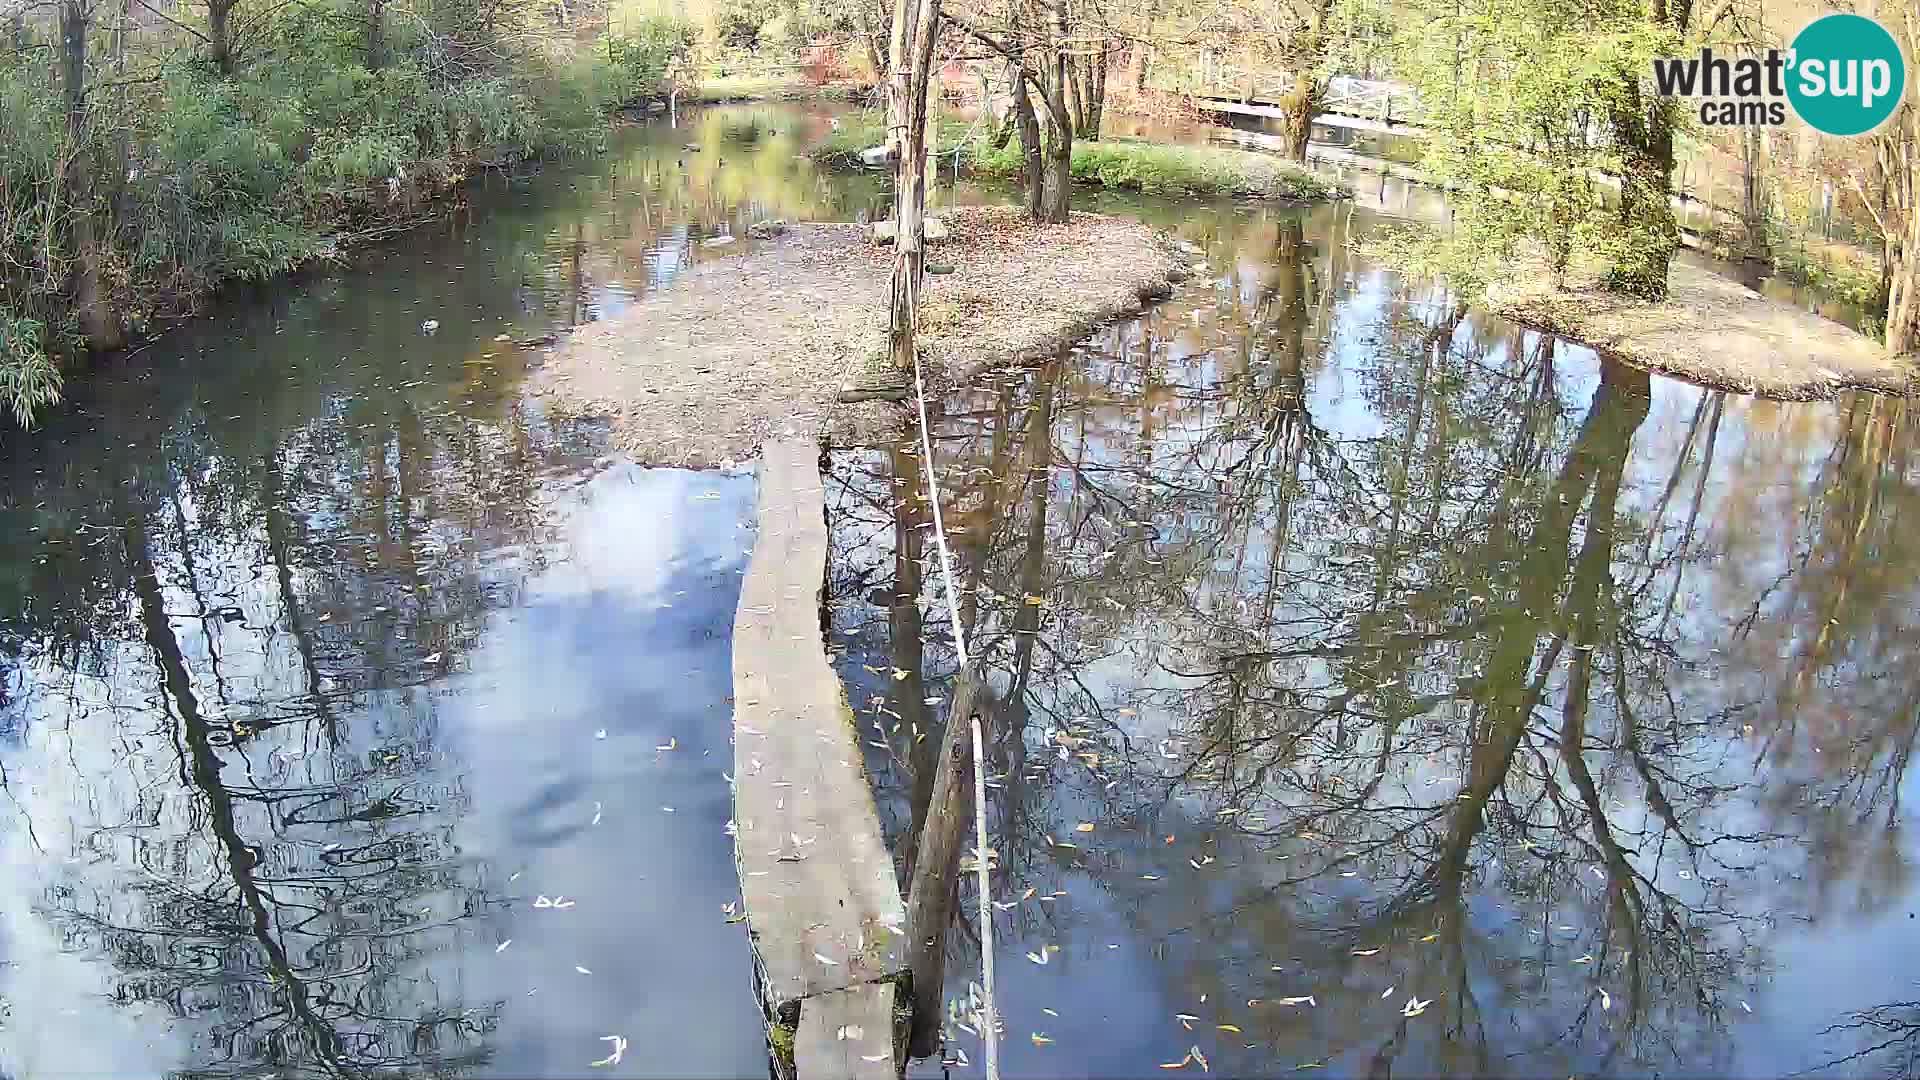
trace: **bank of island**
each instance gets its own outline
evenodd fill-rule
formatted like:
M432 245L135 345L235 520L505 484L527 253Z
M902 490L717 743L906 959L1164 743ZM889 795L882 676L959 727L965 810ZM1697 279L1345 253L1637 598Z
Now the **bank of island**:
M585 327L555 351L534 386L566 411L606 417L615 447L644 464L702 467L750 457L770 435L822 435L834 445L872 445L894 438L908 413L898 403L909 378L887 368L885 353L891 248L874 244L867 226L836 223L783 226L776 234L700 249L701 259L677 281L622 316ZM1066 224L1032 224L1013 208L978 207L943 213L947 238L930 244L919 331L929 379L941 388L982 370L1050 357L1104 323L1166 295L1191 262L1165 236L1134 220L1076 212Z
M1522 264L1510 270L1485 294L1484 305L1502 317L1586 344L1608 357L1711 387L1785 400L1822 400L1852 388L1905 395L1920 390L1920 357L1892 354L1880 343L1841 324L1760 293L1704 267L1677 260L1670 266L1667 299L1644 301L1605 289L1597 269L1571 273L1561 289L1554 289L1543 266Z

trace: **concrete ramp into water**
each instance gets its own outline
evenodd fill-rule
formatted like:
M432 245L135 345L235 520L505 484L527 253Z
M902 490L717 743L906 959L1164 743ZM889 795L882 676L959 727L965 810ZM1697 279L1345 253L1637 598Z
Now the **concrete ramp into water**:
M821 615L827 539L818 443L810 436L771 440L763 450L759 479L759 533L741 593L734 631L736 860L757 972L776 1053L781 1068L806 1080L899 1075L904 1029L894 1018L894 983L906 971L903 904L862 763L854 717L825 651Z

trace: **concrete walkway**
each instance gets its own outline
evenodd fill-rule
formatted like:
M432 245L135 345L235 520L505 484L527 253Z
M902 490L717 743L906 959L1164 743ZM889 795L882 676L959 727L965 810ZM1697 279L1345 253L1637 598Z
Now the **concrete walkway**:
M827 537L817 438L785 435L765 444L760 468L758 538L742 588L733 637L736 855L750 937L777 1058L790 1048L793 1059L778 1064L802 1080L899 1075L905 1027L894 1018L895 982L906 971L903 904L863 766L852 712L825 653L821 616Z

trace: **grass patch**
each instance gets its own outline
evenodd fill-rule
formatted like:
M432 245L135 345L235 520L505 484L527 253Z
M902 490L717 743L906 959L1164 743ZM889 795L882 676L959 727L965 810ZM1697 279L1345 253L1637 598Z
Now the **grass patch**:
M733 102L822 98L851 99L861 93L861 87L851 83L815 83L792 73L739 73L702 76L692 87L682 91L678 99L684 104L713 104Z
M1094 142L1075 142L1070 170L1075 181L1152 195L1221 195L1320 202L1342 196L1344 189L1299 165L1259 153L1210 147L1190 147L1111 139ZM1021 172L1020 148L1011 142L1001 149L976 155L972 167L978 174L1012 178Z
M687 103L702 104L762 100L777 100L810 96L816 89L797 76L740 74L704 77L693 87L681 93L680 100Z
M1319 176L1303 166L1259 153L1218 148L1168 145L1111 138L1096 142L1075 142L1070 170L1074 179L1086 184L1153 195L1217 195L1321 202L1345 196L1344 186ZM939 146L944 156L971 136L960 157L973 174L1013 180L1021 174L1021 149L1015 139L997 150L988 150L986 125L955 117L943 117L939 124ZM861 151L885 142L884 119L875 113L842 118L840 127L808 152L818 163L837 168L858 166Z
M852 168L860 165L860 155L863 150L884 144L886 137L884 116L874 111L839 117L840 125L824 140L809 149L808 154L818 163L833 168ZM967 138L969 133L980 134L971 121L955 116L945 116L939 119L937 127L938 149L944 157L952 154L954 147ZM961 156L966 160L972 157L970 146Z

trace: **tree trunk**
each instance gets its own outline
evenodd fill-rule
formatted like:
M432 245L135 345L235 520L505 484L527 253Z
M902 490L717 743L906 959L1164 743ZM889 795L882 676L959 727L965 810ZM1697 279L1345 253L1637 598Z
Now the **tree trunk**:
M1037 220L1050 223L1064 223L1069 220L1071 207L1071 158L1074 127L1062 101L1048 100L1051 128L1047 141Z
M230 28L230 16L237 0L210 0L207 8L208 22L208 42L210 56L221 77L231 77L234 73Z
M1022 147L1023 177L1027 213L1030 220L1043 221L1042 198L1044 179L1043 154L1039 122L1032 102L1025 71L1016 71L1013 86L1013 111Z
M912 88L911 59L908 51L915 40L915 21L921 12L918 0L895 0L891 24L888 64L885 74L887 90L887 127L886 146L889 160L897 162L901 158L906 139L906 130L910 110L909 97Z
M927 181L927 123L932 54L940 15L939 0L902 0L895 6L896 22L911 21L915 26L911 54L901 53L905 62L895 70L890 84L898 93L905 129L901 152L895 163L895 251L890 283L889 357L894 371L903 374L914 368L920 289L924 268L924 215Z
M909 1056L926 1057L934 1052L943 1015L944 945L957 884L958 861L972 818L972 718L977 715L984 717L988 701L978 674L969 667L956 678L954 696L922 826L916 838L907 900L905 926L914 1000L913 1025L909 1045Z
M1659 300L1666 298L1669 264L1678 244L1678 229L1670 207L1671 175L1675 160L1672 104L1667 99L1646 100L1640 90L1637 72L1621 74L1627 82L1621 108L1612 116L1612 126L1621 151L1622 173L1619 219L1621 226L1607 276L1608 287L1642 299Z
M1065 0L1054 3L1054 41L1048 60L1045 82L1040 88L1049 113L1050 129L1043 179L1039 221L1064 224L1070 217L1071 150L1075 134L1074 122L1068 106L1070 24Z
M71 213L72 268L69 285L80 331L90 349L107 350L123 347L126 338L106 293L103 277L106 231L96 185L96 154L89 123L86 80L88 25L91 13L86 0L63 0L60 10L62 92L66 109L67 159L64 182Z
M1103 44L1102 50L1098 56L1090 60L1090 88L1086 101L1086 121L1077 131L1078 137L1088 140L1098 140L1101 135L1111 50L1110 44Z
M1082 58L1074 56L1063 56L1062 69L1062 83L1067 102L1068 113L1074 123L1076 130L1083 129L1085 120L1085 98L1082 88L1083 77L1082 66Z
M1136 95L1144 94L1147 88L1150 74L1149 70L1152 53L1150 42L1153 36L1156 13L1150 6L1147 16L1145 40L1136 40L1131 47L1131 60L1133 67L1133 88Z
M386 65L386 42L384 22L384 10L387 0L368 0L367 15L368 20L366 42L366 64L368 71L379 72Z
M1884 339L1890 355L1920 352L1920 105L1910 99L1878 140L1882 190L1880 214L1883 238L1883 293L1886 299ZM1909 48L1920 44L1920 16L1916 16L1908 36Z
M1283 151L1289 160L1304 163L1307 159L1313 119L1319 110L1321 95L1317 77L1309 71L1296 75L1294 87L1282 98L1281 106L1285 114L1282 120Z
M1891 242L1887 245L1888 269L1888 303L1885 328L1885 344L1889 353L1895 355L1920 352L1920 208L1910 207L1907 213L1906 237L1897 246ZM1909 178L1909 183L1920 185L1920 179Z

